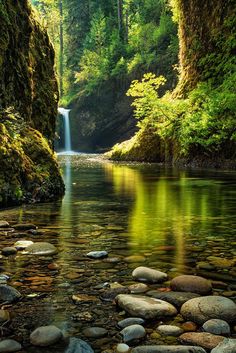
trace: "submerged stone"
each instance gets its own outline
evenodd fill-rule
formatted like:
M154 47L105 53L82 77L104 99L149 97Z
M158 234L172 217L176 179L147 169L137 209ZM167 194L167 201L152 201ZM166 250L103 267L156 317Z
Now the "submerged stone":
M4 352L8 353L13 352L17 352L21 350L22 348L21 344L16 341L12 339L7 339L0 342L0 352L4 353Z
M168 277L166 273L159 271L156 270L151 268L140 266L141 267L137 267L132 273L132 277L136 280L145 282L150 283L159 283L164 282L167 278Z
M167 292L161 292L154 290L150 291L149 290L146 294L151 297L169 302L170 303L176 307L179 308L186 302L191 299L195 298L200 297L200 295L195 293L183 292L177 292L173 291Z
M105 251L92 251L86 254L88 255L85 256L96 259L104 258L108 256L108 253Z
M204 295L209 294L212 290L212 286L210 282L204 278L199 276L187 275L182 275L173 279L170 284L171 288L175 291L190 292L199 294Z
M0 284L0 301L2 302L6 302L11 303L16 301L20 299L21 298L21 294L14 288L10 286L4 284Z
M225 339L210 352L212 353L235 353L236 351L236 339Z
M121 328L124 328L131 325L137 324L141 325L145 322L142 318L130 317L131 318L127 318L118 322L118 326Z
M66 350L65 353L94 353L93 349L91 348L89 344L82 340L74 337L72 337L71 339L70 337L69 345Z
M203 325L203 329L207 332L218 335L225 335L230 334L230 328L229 324L225 321L220 319L213 319L206 321Z
M151 346L140 346L132 349L131 352L132 353L206 353L206 351L201 347L191 346L171 345L173 346L159 345Z
M106 336L108 332L106 329L99 327L90 327L83 330L84 337L85 336L89 338L100 338Z
M205 349L210 349L210 350L214 348L221 342L224 340L224 337L216 335L210 334L212 333L200 332L190 332L182 334L180 337L179 337L182 343L183 342L185 344L191 344L203 347Z
M123 341L126 343L131 341L140 339L144 337L145 337L146 333L144 327L138 324L134 324L126 327L120 332L123 337Z
M63 336L62 331L55 326L51 325L47 326L43 326L38 328L31 333L30 337L30 341L32 345L38 346L45 347L53 344L59 341Z
M24 254L35 255L52 255L57 253L57 250L55 246L49 243L45 242L37 242L27 247L25 251L23 252Z

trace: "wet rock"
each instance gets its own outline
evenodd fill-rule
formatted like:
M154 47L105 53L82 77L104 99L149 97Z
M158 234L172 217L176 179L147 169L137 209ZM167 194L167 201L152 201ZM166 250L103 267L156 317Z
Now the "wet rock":
M197 325L193 322L189 321L187 322L186 322L181 325L182 329L186 332L193 332L197 330Z
M2 255L7 256L15 255L17 253L17 249L14 247L4 247L2 250Z
M176 307L179 308L187 301L194 298L200 297L200 295L195 293L185 292L176 292L172 291L168 292L161 292L154 290L152 291L148 291L146 294L151 297L169 302L170 303Z
M21 344L16 341L12 339L7 339L0 342L0 352L17 352L21 350L22 348Z
M135 317L131 318L127 318L118 322L118 325L120 328L124 328L128 326L136 324L141 325L145 322L142 318L138 318Z
M106 329L99 327L90 327L83 330L84 337L85 336L89 338L100 338L106 336L108 332Z
M38 242L33 244L29 246L28 246L24 252L24 254L35 255L52 255L57 253L57 250L55 246L49 243L45 242Z
M26 230L37 229L37 226L33 224L28 223L26 224L16 224L13 226L15 230L22 231Z
M199 324L203 324L210 319L220 319L224 320L229 323L236 321L236 304L231 300L227 298L220 296L207 296L205 297L195 298L188 301L181 307L181 314L185 319L193 321Z
M1 308L0 313L0 322L1 324L5 322L10 320L10 315L8 311L6 310L2 310Z
M108 256L108 252L104 251L92 251L88 253L87 254L86 256L90 258L97 259L99 259L104 258Z
M138 340L146 336L146 332L144 328L144 327L138 324L134 324L126 327L120 332L123 337L123 341L126 343L134 340Z
M140 317L145 319L162 318L168 316L172 316L177 314L176 308L170 304L164 301L146 297L140 296L120 294L116 298L118 305L125 310L131 315Z
M121 343L117 345L116 350L117 353L125 353L129 352L130 347L126 344L122 343Z
M125 287L121 286L116 288L106 290L105 292L101 294L100 298L104 301L113 301L116 297L116 296L120 294L124 294L129 293L129 289Z
M71 337L69 341L69 345L65 352L66 353L94 353L93 349L91 348L89 344L82 340L74 337Z
M167 281L167 274L163 272L152 269L147 267L139 266L141 267L137 267L132 273L133 278L136 280L145 282L150 283L160 283L165 281L166 279Z
M45 347L53 344L57 342L62 339L63 335L61 330L55 326L51 325L47 326L43 326L38 328L31 333L30 337L30 341L32 345L38 346Z
M23 250L27 248L29 246L35 244L31 241L27 240L21 240L17 241L14 245L14 247L18 250Z
M87 311L83 312L74 313L72 316L72 320L74 321L89 322L95 321L94 320L94 319L91 313Z
M84 294L77 294L79 295L74 295L73 294L72 299L75 304L88 303L96 302L98 301L97 297Z
M184 344L190 344L199 346L205 349L212 349L214 348L225 339L223 338L225 337L214 335L210 333L202 332L204 333L198 332L189 332L181 335L179 338Z
M0 228L9 228L10 226L8 222L4 221L1 220L0 223Z
M14 288L10 286L4 284L0 284L0 301L2 302L6 302L11 303L16 301L20 299L21 298L21 294Z
M132 349L131 352L132 353L206 353L206 352L203 348L199 347L191 346L186 346L174 345L170 346L156 345L154 346L140 346Z
M218 319L212 319L207 321L203 324L203 328L206 332L218 335L225 335L230 334L230 327L228 323L226 321Z
M212 353L235 353L236 351L236 339L225 339L210 352Z
M231 259L228 259L220 257L212 256L210 256L206 258L210 263L211 264L217 268L223 269L227 269L231 267L235 264L235 260Z
M143 256L139 255L134 255L126 257L124 259L125 262L130 263L136 263L143 262L147 259Z
M141 294L147 292L148 288L149 288L146 284L142 283L135 283L137 284L133 284L128 287L128 288L130 292L130 293L135 294Z
M164 335L173 336L178 336L182 334L183 333L183 329L180 328L180 327L172 325L159 325L157 328L158 332L159 332Z
M186 275L183 275L176 277L171 281L170 285L172 289L172 290L177 291L197 293L203 295L209 294L212 290L212 286L210 282L204 278L199 276Z

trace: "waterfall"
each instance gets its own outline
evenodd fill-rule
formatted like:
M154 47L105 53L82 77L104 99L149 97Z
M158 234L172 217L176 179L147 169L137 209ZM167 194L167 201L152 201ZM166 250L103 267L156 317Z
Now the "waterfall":
M70 152L71 150L71 141L70 124L69 116L70 110L68 109L62 108L58 108L58 112L62 115L64 120L65 138L65 152Z

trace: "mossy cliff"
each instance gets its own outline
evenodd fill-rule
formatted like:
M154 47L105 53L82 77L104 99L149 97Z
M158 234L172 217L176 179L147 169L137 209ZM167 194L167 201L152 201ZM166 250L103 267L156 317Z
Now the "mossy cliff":
M140 129L133 139L115 146L107 156L117 160L134 160L164 162L197 166L224 167L236 168L236 93L235 89L236 81L236 38L235 34L236 16L236 5L234 1L207 0L203 2L196 0L172 0L175 16L178 20L179 28L180 50L179 54L180 64L180 74L178 84L174 91L159 99L157 93L158 89L149 84L145 80L138 83L131 90L131 96L135 97L136 117L140 119L138 125Z
M55 118L57 114L58 89L54 71L54 51L51 45L46 31L42 29L34 17L28 1L24 0L17 1L13 0L5 0L0 3L0 127L0 161L1 165L0 178L0 207L27 201L40 201L58 198L64 193L64 185L52 151L55 126Z

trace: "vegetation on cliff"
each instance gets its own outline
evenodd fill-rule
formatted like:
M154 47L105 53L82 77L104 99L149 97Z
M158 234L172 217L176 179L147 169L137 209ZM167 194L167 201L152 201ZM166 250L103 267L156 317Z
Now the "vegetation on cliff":
M57 84L54 72L54 52L47 34L34 19L30 5L26 0L19 2L11 0L0 4L0 85L1 89L0 96L0 160L2 168L0 174L0 207L25 201L41 201L60 197L64 191L63 182L52 151L55 128L55 118L57 114L57 107L58 95Z

